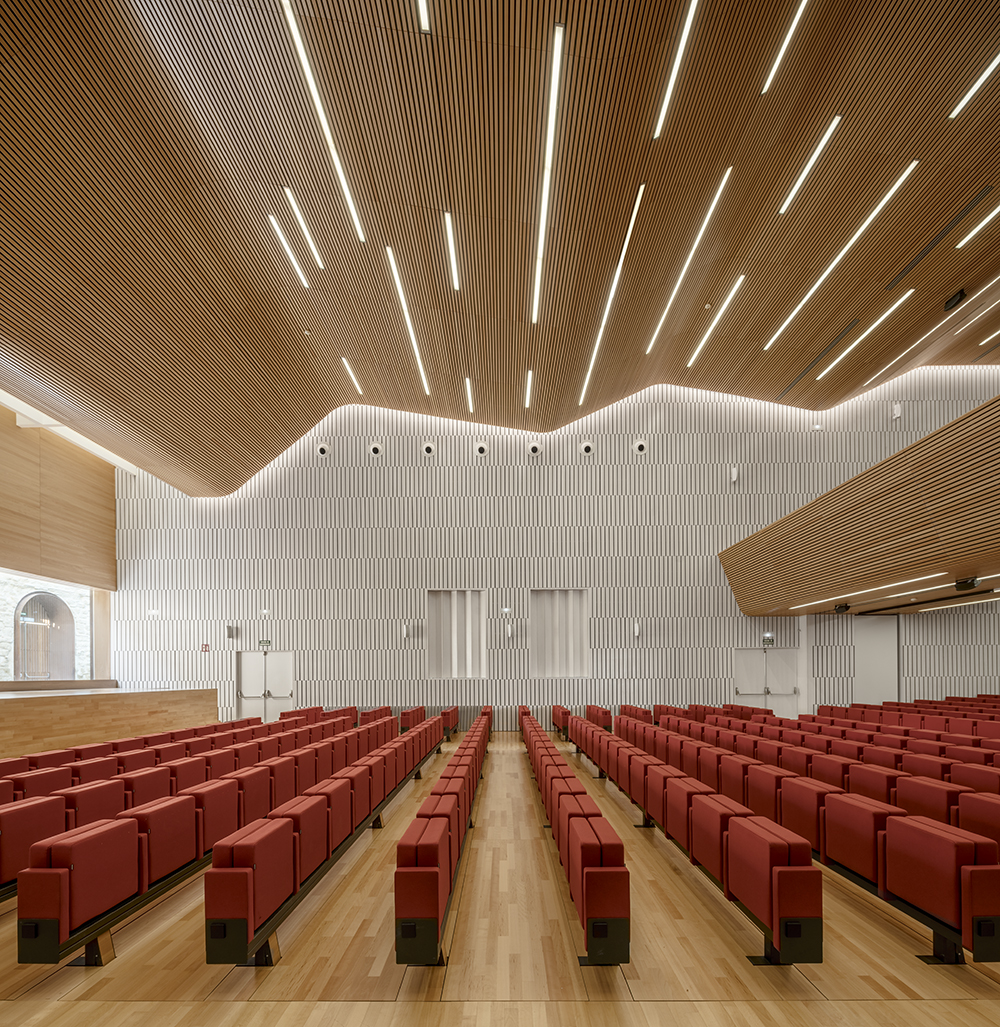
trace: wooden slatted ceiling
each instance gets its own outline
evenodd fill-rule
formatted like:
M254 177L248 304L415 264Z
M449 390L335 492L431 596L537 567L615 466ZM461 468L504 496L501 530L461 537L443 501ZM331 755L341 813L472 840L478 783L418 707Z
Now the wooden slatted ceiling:
M798 4L785 0L700 3L661 138L651 140L688 5L677 0L523 0L519 4L431 1L432 33L419 33L415 0L293 3L367 240L358 242L303 79L279 1L119 5L92 0L37 10L25 4L0 27L7 60L0 72L4 153L0 330L0 386L190 494L230 493L335 407L359 399L340 361L346 355L370 404L537 431L551 430L656 382L667 382L819 409L841 402L943 318L943 301L962 286L970 296L1000 274L1000 216L960 251L954 245L1000 201L1000 72L953 122L947 115L1000 48L995 5L811 1L769 93L759 93ZM539 324L530 321L553 26L567 25ZM958 337L950 323L893 366L886 378L924 363L996 362L1000 349L977 344L1000 327L1000 306ZM921 164L767 353L764 345L913 159ZM577 402L639 184L647 186L586 400ZM724 171L734 170L651 356L644 353ZM386 259L385 245L393 246L432 390L424 396ZM835 113L844 118L789 212L776 212ZM914 295L819 383L815 376L910 287ZM685 364L740 273L747 279L693 368ZM282 193L292 187L324 258L318 270ZM451 289L443 217L453 214L462 290ZM303 290L267 220L277 216L311 285ZM979 200L897 285L886 285L977 196ZM1000 295L998 286L955 319L956 327ZM531 410L522 408L527 369L535 371ZM466 411L465 375L471 378L476 414Z
M954 581L1000 574L1000 534L997 530L997 510L1000 505L1000 400L999 396L722 552L719 556L742 612L754 616L833 612L833 598L873 588L870 594L842 599L854 612L895 609L910 602L885 598L895 593L941 585L936 591L920 592L918 603L947 596L957 600ZM888 585L940 573L941 577L895 588ZM1000 588L1000 577L995 577L984 588Z

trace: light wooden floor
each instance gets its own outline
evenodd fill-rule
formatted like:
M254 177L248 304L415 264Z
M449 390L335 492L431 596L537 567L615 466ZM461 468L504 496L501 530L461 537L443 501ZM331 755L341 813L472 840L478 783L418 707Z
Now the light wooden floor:
M625 842L632 887L632 963L619 968L579 968L584 940L518 734L495 734L490 746L447 927L448 965L438 968L402 968L394 964L392 882L396 842L446 762L451 743L397 799L382 831L369 832L279 931L282 959L273 969L210 967L204 964L202 884L197 878L115 931L117 959L104 968L20 967L15 962L13 905L0 906L0 1025L83 1027L283 1027L425 1025L449 1027L643 1027L668 1023L686 1027L939 1027L940 1023L1000 1027L1000 967L927 967L915 955L929 951L929 934L832 874L825 877L825 963L816 966L754 968L745 957L762 951L761 935L660 832L636 829L635 808L580 755L568 758Z

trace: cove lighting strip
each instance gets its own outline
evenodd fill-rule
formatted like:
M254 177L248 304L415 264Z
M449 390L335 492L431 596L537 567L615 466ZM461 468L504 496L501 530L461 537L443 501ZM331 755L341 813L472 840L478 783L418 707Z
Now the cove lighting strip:
M998 54L969 91L950 114L948 118L953 119L958 115L1000 63L1000 54Z
M351 380L359 395L363 395L361 387L355 375L347 361L346 357L342 357L343 364Z
M934 578L943 576L947 576L947 572L939 572L932 574L885 585L871 588L837 596L827 599L805 603L797 606L788 607L790 609L800 609L810 606L820 605L859 595L883 590Z
M826 369L817 376L816 381L820 380L877 328L904 302L916 291L912 288L901 297L888 309L853 343L828 365Z
M921 607L916 610L916 612L933 612L937 610L952 608L971 605L975 605L983 603L1000 601L1000 595L995 595L988 598L983 598L972 600L965 602L957 602Z
M673 90L675 86L697 5L697 0L691 0L673 65L656 127L653 136L654 141L660 136Z
M444 215L453 287L455 291L459 291L459 277L458 273L456 252L451 214L446 211Z
M988 215L965 237L956 245L956 249L961 248L970 240L1000 212L1000 205Z
M604 311L578 404L582 406L599 348L608 319L613 299L615 295L628 246L646 184L642 183L639 187L631 217L618 262L611 285Z
M998 335L1000 335L1000 331L994 333L986 339L977 345L982 346L989 342Z
M323 135L332 158L337 176L355 228L359 241L365 242L365 237L343 168L334 143L332 132L320 96L317 84L314 77L300 32L289 0L282 0L282 5L293 39L295 47L317 115Z
M470 378L466 376L465 380L465 384L468 408L470 414L474 414L473 402Z
M876 217L886 205L916 167L919 161L914 160L894 184L889 191L854 234L846 245L835 258L769 341L764 347L765 351L769 349L836 267Z
M535 277L532 308L532 324L537 323L544 249L550 197L558 92L562 58L564 26L557 24L554 33L553 58L548 105L543 181L538 237L536 251Z
M953 317L958 315L962 308L958 308L948 315L930 331L901 353L882 369L865 382L863 387L867 386L873 381L880 376L904 356L915 348L926 339L937 332L943 325ZM1000 280L1000 275L974 294L969 302L976 299Z
M309 284L277 220L274 215L270 215L269 220L290 262L294 268L304 288L308 288Z
M532 379L533 373L530 368L527 373L525 400L525 410L530 408L532 385Z
M685 262L663 313L646 351L646 355L650 354L661 330L671 306L680 288L682 282L725 186L732 170L732 166L726 170L719 186L697 235L693 245Z
M998 304L1000 300L996 300L982 311L969 320L965 325L955 331L954 335L957 336L959 334Z
M392 249L387 245L386 250L409 336L418 367L425 394L430 395L429 386L420 354L401 281Z
M286 196L299 224L301 230L310 248L318 267L323 270L324 266L316 245L308 228L302 213L290 188L285 187L285 192Z
M713 331L725 313L727 308L745 279L745 275L740 275L716 315L708 329L693 353L686 366L690 368L693 364Z
M420 28L421 32L430 33L430 28L428 4L427 0L418 0L418 12Z
M842 119L838 114L834 119L806 164L803 170L788 196L779 210L779 214L784 214L793 201L796 194Z
M761 95L765 94L770 86L777 72L779 66L788 47L808 0L802 0L783 43L762 90Z

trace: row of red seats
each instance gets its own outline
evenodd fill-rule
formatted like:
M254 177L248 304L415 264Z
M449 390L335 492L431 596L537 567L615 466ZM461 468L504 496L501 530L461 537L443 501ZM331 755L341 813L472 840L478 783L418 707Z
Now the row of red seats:
M698 763L684 762L680 735L622 716L617 725L624 735L606 733L582 718L572 717L569 726L570 739L597 765L600 775L609 777L644 812L644 823L657 825L718 883L727 899L736 900L756 921L766 936L764 960L771 963L822 962L822 871L812 866L811 846L806 839L751 807L742 791L737 799L720 792L718 776L706 781L697 777ZM653 747L646 750L647 736Z
M612 715L610 710L596 705L587 705L585 709L586 719L599 727L603 728L610 731L612 726Z
M449 738L451 732L457 730L459 721L459 709L458 705L454 705L441 710L441 715L443 720L446 733Z
M566 728L571 711L566 707L559 705L553 705L551 714L553 727L564 739L566 736Z
M623 703L619 708L620 715L629 717L649 724L653 723L653 719L651 711L647 709Z
M26 868L18 872L19 960L26 962L55 962L61 957L72 933L85 926L96 906L104 913L136 895L145 896L156 882L193 872L218 840L276 808L282 808L327 777L345 778L361 820L384 787L383 761L376 753L399 731L394 718L312 743L211 780L202 780L173 792L170 785L176 781L165 766L144 771L142 801L125 810L119 778L77 787L74 828L67 832L62 823L64 797L56 795L19 802L0 810L0 822L21 828L20 844L28 838ZM117 853L116 860L135 863L134 874L103 876L98 855L104 850ZM291 745L303 727L267 739L289 736Z
M401 710L399 717L400 727L401 731L405 731L414 726L420 723L426 719L426 709L423 705Z
M580 961L590 965L615 965L630 962L630 876L624 860L623 843L556 746L525 706L519 708L519 725L560 857L585 935L586 957ZM593 725L589 725L592 730L607 733Z
M769 738L767 732L792 730L754 720L711 724L720 718L710 715L705 722L665 716L663 728L652 728L624 717L618 727L623 738L652 753L664 752L668 764L711 789L804 837L825 864L844 871L933 929L935 955L946 962L961 962L963 945L984 960L997 958L989 932L1000 894L991 892L996 874L984 871L997 863L997 843L1000 838L1000 795L978 795L970 788ZM904 834L891 826L887 851L886 819L899 816L909 818ZM879 759L882 755L875 746L865 748L864 758ZM916 859L917 852L936 854L927 864ZM966 874L970 866L985 868L982 873ZM908 868L920 864L920 874L911 875ZM974 932L971 917L983 919ZM825 736L807 735L805 742Z
M397 859L394 883L396 964L405 965L435 965L443 962L442 941L454 883L467 829L472 826L471 810L486 754L492 723L492 708L485 708L470 727L427 798L397 844Z
M206 959L211 964L246 963L252 955L258 965L272 965L276 949L271 940L280 923L323 876L367 823L376 823L384 804L410 775L419 775L420 764L440 747L444 726L439 716L426 721L404 735L397 735L398 721L389 717L366 727L391 724L394 736L351 766L307 788L298 797L243 826L220 841L212 851L212 868L205 874Z

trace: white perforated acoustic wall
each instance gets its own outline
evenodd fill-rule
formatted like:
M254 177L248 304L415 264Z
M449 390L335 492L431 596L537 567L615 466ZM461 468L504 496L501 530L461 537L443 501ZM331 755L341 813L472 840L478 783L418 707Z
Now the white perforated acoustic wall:
M800 645L797 619L748 619L738 611L716 553L1000 392L1000 369L922 369L833 411L818 413L673 387L654 387L546 438L540 456L527 454L526 437L516 432L362 407L341 408L231 497L193 500L147 475L118 476L119 591L113 597L113 672L125 689L218 687L223 716L231 715L234 699L234 649L256 648L260 639L296 653L300 703L477 707L487 701L504 710L498 726L512 728L515 705L583 704L723 702L733 698L732 653L772 630L778 649ZM965 693L996 687L1000 612L987 605L901 619L900 666L903 697ZM529 655L531 590L585 590L589 605L590 677L533 677ZM428 592L480 592L484 610L485 677L436 676L429 667ZM817 617L809 665L818 702L849 702L854 668L850 617ZM435 441L433 458L419 450L425 440ZM595 444L589 456L578 449L583 438ZM368 452L373 440L383 444L378 458Z

